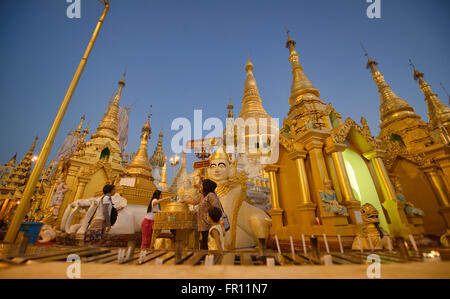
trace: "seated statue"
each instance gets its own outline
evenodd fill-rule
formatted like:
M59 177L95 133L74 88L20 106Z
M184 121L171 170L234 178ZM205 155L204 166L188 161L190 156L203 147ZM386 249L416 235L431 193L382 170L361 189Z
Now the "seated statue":
M324 204L323 207L325 212L328 213L339 215L348 216L347 209L345 206L340 205L337 199L335 191L332 189L331 185L331 181L327 178L324 179L324 184L325 190L324 190L320 192L320 196Z
M226 234L225 239L225 249L229 249L252 247L256 246L259 241L260 248L264 248L264 243L268 238L269 230L271 223L271 218L262 210L250 204L245 201L247 184L244 171L236 176L237 168L236 162L232 162L227 154L226 154L221 147L210 157L210 166L208 170L208 178L217 183L216 192L228 217L231 228Z
M360 250L360 243L364 250L371 250L370 241L374 249L389 249L388 233L380 226L379 219L379 214L377 210L372 204L366 203L361 208L361 214L363 222L362 231L359 236L360 240L359 243L356 237L353 242L352 249L355 250Z
M404 195L402 194L403 190L401 185L399 181L397 179L395 183L395 188L398 201L405 203L405 213L408 215L415 216L419 216L423 217L424 216L424 212L420 209L415 207L412 203L407 201Z

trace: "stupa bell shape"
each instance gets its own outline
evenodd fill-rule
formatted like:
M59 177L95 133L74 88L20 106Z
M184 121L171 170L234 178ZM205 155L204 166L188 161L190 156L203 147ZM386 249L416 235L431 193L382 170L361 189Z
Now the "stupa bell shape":
M246 73L246 78L244 84L244 93L242 103L242 108L240 112L238 117L245 120L251 118L259 119L260 118L270 118L270 117L264 108L262 102L257 85L253 72L254 67L252 63L248 57L248 61L245 67ZM231 105L231 99L230 102Z
M272 126L272 117L267 113L262 104L262 102L253 72L254 67L249 57L245 67L246 73L246 78L244 84L244 90L241 110L237 118L245 121L245 142L247 149L251 148L250 143L259 144L262 140L259 139L264 135L270 136L275 134L277 128ZM227 107L229 117L234 115L232 112L233 106L230 99L230 103ZM258 154L259 150L256 146L256 152L253 154ZM238 132L235 129L235 137Z

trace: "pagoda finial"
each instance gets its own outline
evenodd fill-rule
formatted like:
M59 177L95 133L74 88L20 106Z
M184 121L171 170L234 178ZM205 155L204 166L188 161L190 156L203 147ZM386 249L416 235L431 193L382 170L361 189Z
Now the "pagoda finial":
M121 95L123 88L125 85L125 76L118 83L119 87L114 97L114 100L109 104L107 109L97 129L97 132L91 138L102 137L106 137L118 142L119 120L119 104L121 99Z
M380 112L382 127L386 126L390 123L406 115L413 113L414 109L403 99L396 95L389 85L385 81L384 77L378 69L377 67L378 63L374 60L368 58L367 68L370 68L374 81L377 85L380 96Z
M288 48L290 53L289 60L292 66L293 81L291 87L291 95L289 101L290 106L294 105L295 101L300 95L309 93L314 96L319 97L320 93L311 82L304 73L302 68L299 62L299 56L297 53L295 47L296 43L288 34L288 39L286 43L286 48Z
M246 78L244 85L244 99L246 96L246 94L250 94L259 96L259 92L257 86L256 81L254 77L253 72L254 67L252 61L251 63L250 58L248 55L248 60L245 69L247 73Z
M372 68L376 68L376 67L378 64L379 63L375 60L370 58L370 57L363 43L364 42L360 42L361 47L364 53L364 56L368 59L366 67L367 69Z
M409 63L411 67L412 67L414 72L413 76L415 81L417 81L420 79L418 78L423 78L424 76L424 74L416 69L416 68L411 59L409 59Z
M228 118L233 118L233 110L234 106L232 104L231 97L230 95L230 100L228 106L227 105L228 113Z
M449 106L450 104L450 96L446 89L445 88L442 82L440 82L440 84L442 88L446 94L449 99Z
M422 92L425 96L425 100L427 104L428 112L429 123L433 130L442 130L442 128L445 128L446 132L445 134L448 140L448 131L450 131L450 108L444 104L432 90L430 85L425 81L424 77L424 73L417 70L410 59L410 63L414 70L414 78L418 83Z
M155 148L154 152L150 160L151 165L154 167L163 167L165 161L164 159L163 140L163 133L162 128L159 134L159 139L156 147Z
M81 118L80 122L77 129L74 134L74 136L80 136L81 134L83 123L85 120L85 116L84 114Z

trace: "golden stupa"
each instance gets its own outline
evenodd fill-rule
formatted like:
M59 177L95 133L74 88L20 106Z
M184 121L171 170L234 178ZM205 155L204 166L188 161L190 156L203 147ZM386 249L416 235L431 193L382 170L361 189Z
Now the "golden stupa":
M300 64L298 55L295 48L296 42L288 35L286 46L289 50L289 60L292 66L293 79L289 101L290 108L279 133L279 158L277 163L266 166L265 170L269 173L271 189L272 208L270 212L272 219L271 236L277 236L281 244L288 245L291 235L297 243L302 241L302 236L317 236L321 238L325 234L331 246L335 246L340 238L347 247L352 242L355 236L361 233L360 227L362 223L360 211L361 206L367 203L376 208L379 214L380 224L393 237L406 237L414 232L408 222L404 210L399 206L395 190L383 161L385 152L380 146L379 140L373 136L364 121L362 127L350 118L343 120L341 114L320 98L320 93L306 76Z
M373 78L379 89L381 100L380 110L381 120L379 137L381 141L380 145L386 152L384 163L395 186L399 187L407 201L412 204L412 209L406 207L408 222L415 227L414 231L430 235L441 235L447 231L447 236L450 222L449 188L450 166L450 151L448 130L450 129L450 110L433 92L430 86L424 79L424 75L414 67L414 79L419 83L420 89L424 94L427 105L429 119L428 123L422 120L407 102L396 95L385 81L383 76L377 68L377 62L369 58L367 66L371 70ZM417 215L413 209L419 209L423 211L423 216ZM445 237L440 239L444 243L448 242Z

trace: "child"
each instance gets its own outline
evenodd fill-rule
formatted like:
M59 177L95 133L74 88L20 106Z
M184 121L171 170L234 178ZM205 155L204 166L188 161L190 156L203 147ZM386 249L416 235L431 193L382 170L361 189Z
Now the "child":
M222 216L222 210L216 207L210 207L208 211L208 218L207 216L208 221L211 225L208 235L208 250L216 250L223 251L224 235L222 227L220 223L220 220Z

